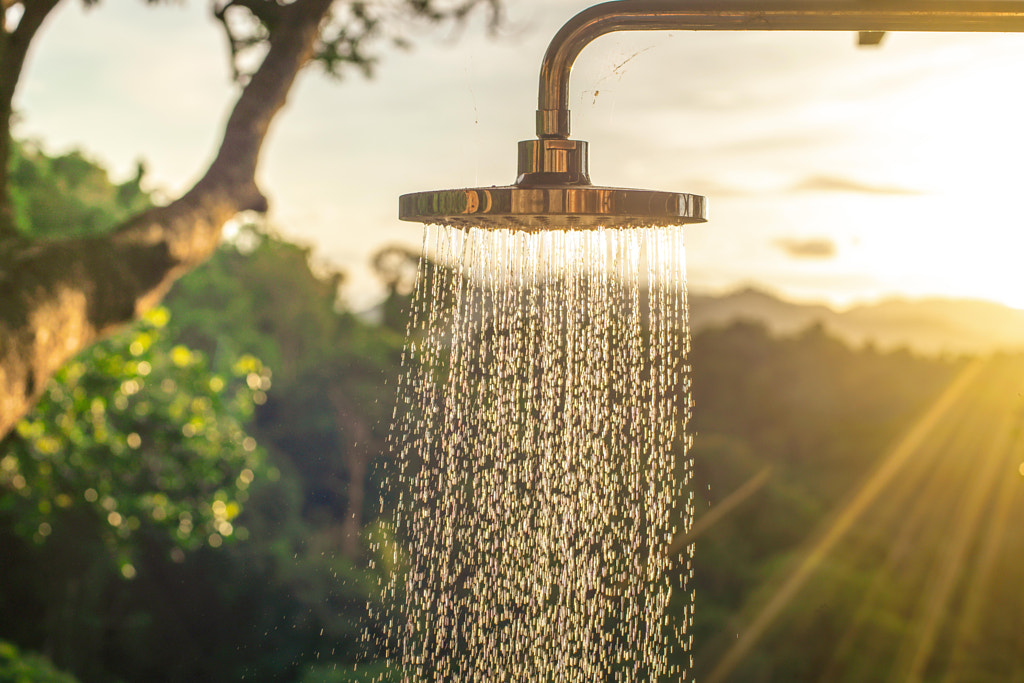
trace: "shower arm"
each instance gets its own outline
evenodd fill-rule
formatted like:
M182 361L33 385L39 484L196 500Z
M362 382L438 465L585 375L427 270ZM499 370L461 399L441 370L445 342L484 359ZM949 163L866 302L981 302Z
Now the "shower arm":
M554 35L541 67L536 138L518 142L518 175L513 185L418 192L401 196L398 215L402 220L467 227L509 228L524 231L677 225L706 222L706 199L700 195L596 186L590 182L587 141L570 139L569 80L573 64L583 49L596 38L615 31L698 30L850 31L876 37L887 31L966 32L1024 32L1024 0L619 0L594 6L573 17Z
M681 30L736 30L880 32L895 31L940 32L1024 32L1024 0L914 0L899 2L883 0L617 0L589 7L568 21L552 39L542 62L537 117L537 133L541 148L535 148L529 156L545 156L562 148L557 140L568 140L570 131L569 96L569 78L574 62L585 47L600 36L619 31Z

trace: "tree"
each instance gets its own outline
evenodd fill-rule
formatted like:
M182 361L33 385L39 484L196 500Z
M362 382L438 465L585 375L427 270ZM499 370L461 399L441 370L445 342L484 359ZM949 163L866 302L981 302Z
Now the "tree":
M371 463L381 453L403 336L356 317L339 305L340 273L312 267L311 250L247 224L210 259L178 282L163 307L70 361L51 379L38 405L0 444L0 614L0 651L7 639L90 681L292 680L314 664L333 675L356 662L366 607L387 568L388 531L376 516L379 505ZM103 234L129 211L150 201L135 178L119 186L82 151L51 157L37 142L16 142L11 187L21 223L51 238L73 227L87 234ZM0 673L44 679L43 663L10 647L11 662L0 652ZM251 353L271 359L274 372L258 363ZM72 226L60 222L62 214L84 217Z
M140 161L134 178L120 185L111 182L106 170L77 149L57 157L46 154L40 143L33 141L16 141L13 147L9 173L9 190L16 221L21 231L34 237L47 239L96 235L102 235L132 215L152 207L151 196L140 187L146 169Z
M175 338L212 356L253 353L274 369L274 390L256 412L256 435L292 467L305 488L305 515L324 528L322 544L354 561L362 554L360 534L366 514L379 507L375 498L367 493L373 460L386 450L385 439L394 401L393 394L404 336L388 327L370 324L338 306L339 273L325 273L311 267L309 250L247 224L232 243L225 243L213 258L182 281L167 300L176 330Z
M226 375L210 373L204 355L179 344L172 344L162 330L169 316L165 308L151 310L130 332L94 346L87 355L63 366L35 409L4 441L0 467L0 486L15 493L0 497L0 510L14 513L16 530L40 543L64 524L101 520L101 537L118 558L125 574L135 575L130 563L138 530L145 524L161 531L183 548L194 548L212 539L215 546L234 533L232 522L240 510L246 490L263 465L257 443L245 430L256 401L265 401L263 387L269 386L269 370L251 355L236 357Z
M408 44L398 29L401 19L411 17L434 22L463 20L479 5L489 9L492 28L501 19L501 0L401 0L395 3L374 3L361 0L215 0L214 13L227 35L234 75L241 88L213 162L194 186L172 202L131 215L109 233L50 241L33 239L18 225L16 205L9 188L13 145L10 130L13 98L32 39L61 0L3 0L0 30L0 228L0 437L5 436L41 395L47 380L71 357L103 336L156 306L176 279L210 257L220 241L222 226L240 211L266 211L267 201L254 179L259 153L271 123L284 104L298 72L310 64L319 63L329 75L340 76L349 66L370 74L381 43ZM263 53L256 69L247 72L242 66Z
M238 516L249 495L250 484L268 474L261 449L245 429L269 379L269 370L251 356L237 357L226 375L210 373L204 356L170 340L164 329L169 314L157 307L129 331L97 345L59 370L34 411L0 444L0 543L8 550L10 563L1 573L0 610L12 616L0 634L43 650L61 666L96 681L113 620L101 606L123 579L134 579L148 556L157 555L165 562L183 562L187 553L205 545L215 547L249 535Z

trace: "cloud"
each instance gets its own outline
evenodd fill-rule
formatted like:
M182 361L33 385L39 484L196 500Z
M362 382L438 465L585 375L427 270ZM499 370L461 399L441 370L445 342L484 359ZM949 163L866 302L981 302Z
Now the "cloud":
M806 239L792 238L781 238L774 241L774 245L786 253L789 257L797 259L830 259L835 257L837 250L835 242L827 238L810 238Z
M873 185L852 179L826 175L819 175L809 177L791 186L790 191L797 192L843 192L890 195L913 195L922 194L917 190L897 186L879 185Z
M741 197L774 196L787 193L852 193L897 196L917 196L925 193L915 189L891 185L875 185L844 177L825 175L814 175L788 185L752 185L744 183L721 182L710 178L689 179L675 183L674 187L686 188L686 191L707 196L722 197Z
M745 197L764 194L764 189L757 189L737 184L733 184L702 178L700 179L689 179L673 183L669 186L685 188L684 191L709 197Z

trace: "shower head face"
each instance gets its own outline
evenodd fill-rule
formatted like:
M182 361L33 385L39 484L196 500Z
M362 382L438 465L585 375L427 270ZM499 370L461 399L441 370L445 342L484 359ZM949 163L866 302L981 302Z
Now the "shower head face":
M706 199L698 195L645 190L601 187L589 185L515 185L498 187L443 190L414 193L401 196L399 215L401 220L434 224L537 232L547 230L582 230L604 228L663 227L706 222Z

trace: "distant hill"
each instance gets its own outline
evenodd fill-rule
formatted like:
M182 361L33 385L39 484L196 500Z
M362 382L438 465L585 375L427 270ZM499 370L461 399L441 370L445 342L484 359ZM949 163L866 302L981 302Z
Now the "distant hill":
M823 305L803 305L784 301L762 291L748 288L720 296L693 294L689 295L691 328L694 332L707 327L720 326L739 320L759 321L776 334L791 334L819 322L835 335L857 346L870 342L882 350L905 346L923 353L968 353L1024 350L1024 311L985 301L942 299L907 300L895 299L838 312Z

